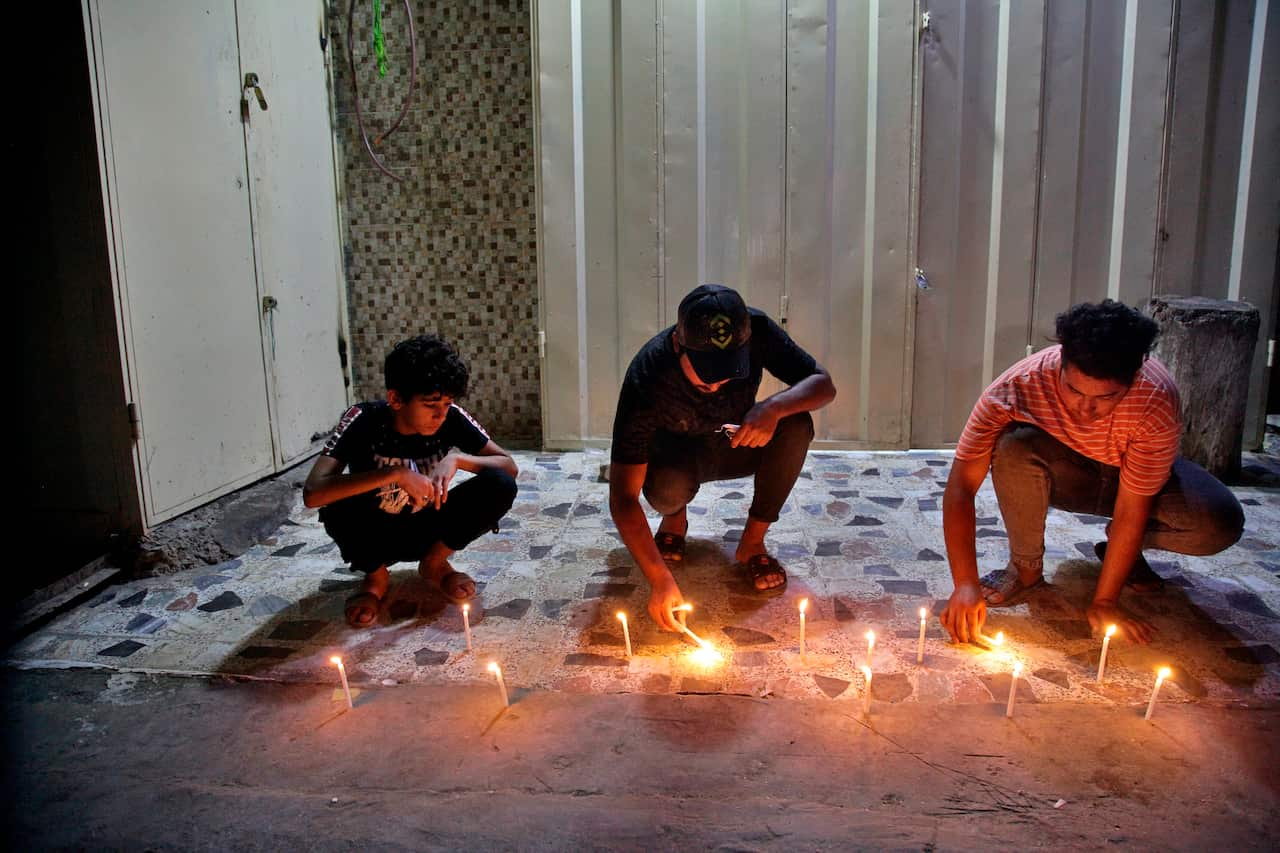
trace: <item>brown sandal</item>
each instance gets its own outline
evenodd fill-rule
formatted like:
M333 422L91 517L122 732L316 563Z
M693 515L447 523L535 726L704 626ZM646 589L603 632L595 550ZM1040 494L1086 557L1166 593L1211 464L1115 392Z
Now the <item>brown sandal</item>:
M787 586L788 578L786 571L774 557L766 553L760 553L749 558L745 564L740 564L747 575L752 589L757 596L764 597L772 597L781 594ZM777 585L761 587L759 581L772 575L781 575L783 581Z
M659 531L654 537L658 550L664 561L675 563L682 562L685 553L686 543L685 537L674 533Z

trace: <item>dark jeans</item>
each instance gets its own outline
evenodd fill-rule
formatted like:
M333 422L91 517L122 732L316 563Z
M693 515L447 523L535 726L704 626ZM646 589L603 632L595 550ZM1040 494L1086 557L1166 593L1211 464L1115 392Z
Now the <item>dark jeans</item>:
M419 562L437 541L454 551L461 550L485 532L496 528L500 519L508 512L515 498L517 487L513 477L502 471L484 469L472 478L451 488L442 508L426 507L416 512L406 511L396 514L384 513L375 503L363 500L342 501L323 508L321 517L327 531L339 547L343 558L351 564L352 570L370 572L395 562Z
M716 434L706 437L693 437L661 432L655 437L651 451L643 492L650 505L664 516L677 513L693 499L702 483L755 475L754 497L749 513L750 518L770 524L776 520L798 477L814 434L813 418L806 412L782 418L769 444L758 448L731 448L728 436Z
M1085 457L1036 427L1024 424L1009 428L998 438L992 460L992 479L1009 538L1011 563L1026 571L1043 570L1045 520L1050 506L1071 512L1112 517L1119 484L1120 469ZM1191 555L1213 555L1235 543L1243 533L1244 515L1239 502L1223 484L1195 463L1178 457L1167 482L1155 498L1141 546L1151 548Z

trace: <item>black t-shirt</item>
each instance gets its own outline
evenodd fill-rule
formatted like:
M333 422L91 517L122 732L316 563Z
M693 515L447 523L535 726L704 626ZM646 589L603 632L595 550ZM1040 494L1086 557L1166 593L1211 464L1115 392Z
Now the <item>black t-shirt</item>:
M648 463L652 439L657 431L694 436L709 435L725 423L739 423L753 405L765 370L787 385L793 385L820 371L816 360L799 346L781 327L761 311L751 308L750 312L752 333L747 345L750 349L750 372L746 378L730 381L714 393L706 394L697 390L683 374L672 340L673 327L669 327L647 342L632 360L623 383L614 422L611 461L620 464L643 464Z
M424 474L453 448L468 454L477 454L489 441L489 435L470 414L456 404L452 404L440 428L432 435L401 434L393 426L394 411L386 401L358 403L344 414L321 453L337 460L354 474L392 465L414 464ZM401 512L407 507L407 500L397 500L398 486L385 488L338 501L322 509L322 516L329 507L348 509L359 506L380 507L389 512Z

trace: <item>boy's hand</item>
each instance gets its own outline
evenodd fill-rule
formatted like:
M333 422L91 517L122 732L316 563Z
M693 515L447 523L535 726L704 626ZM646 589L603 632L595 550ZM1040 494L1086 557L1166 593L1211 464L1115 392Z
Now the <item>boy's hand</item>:
M763 401L756 404L746 413L741 424L731 437L730 444L733 448L744 447L752 448L766 446L772 438L780 420L773 407Z
M1151 624L1129 613L1116 602L1106 601L1093 601L1087 610L1086 614L1092 629L1100 635L1108 625L1113 624L1117 626L1122 637L1138 644L1144 645L1149 643L1154 637L1156 630Z
M446 500L449 486L458 469L458 459L454 453L448 453L431 468L427 475L434 489L434 505L437 511Z
M962 584L956 586L945 608L940 615L940 620L954 642L965 643L979 638L986 620L986 605L979 584Z
M436 488L432 479L408 467L401 467L399 473L397 484L409 497L415 509L425 506L434 502L436 497Z

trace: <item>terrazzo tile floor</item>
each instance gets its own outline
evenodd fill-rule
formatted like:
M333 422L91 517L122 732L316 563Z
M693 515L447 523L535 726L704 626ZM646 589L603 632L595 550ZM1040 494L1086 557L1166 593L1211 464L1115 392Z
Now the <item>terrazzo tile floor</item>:
M1046 536L1048 585L1016 608L992 611L986 633L1003 631L1009 642L998 651L949 644L935 614L928 618L924 663L915 662L920 607L938 613L952 589L942 539L940 498L951 460L949 452L869 453L814 452L767 542L791 574L785 594L761 599L733 572L732 553L751 498L749 480L707 484L691 506L690 548L676 579L695 608L688 625L716 647L721 662L700 665L686 639L656 631L645 614L647 587L609 520L602 451L518 454L520 494L498 533L484 536L453 561L482 588L471 613L474 652L466 651L461 613L418 579L414 565L398 564L375 628L354 631L343 620L343 602L357 584L315 515L300 504L272 538L228 563L113 587L9 648L9 664L26 667L94 666L128 671L230 675L287 681L332 682L331 654L343 654L353 685L487 682L487 661L499 660L516 698L527 689L576 692L727 693L761 697L860 700L868 629L878 634L872 660L874 703L1002 703L1015 659L1023 664L1019 701L1139 704L1148 696L1155 668L1166 663L1175 671L1162 701L1262 703L1280 699L1280 491L1238 487L1247 517L1245 534L1236 546L1209 558L1152 552L1152 564L1168 581L1164 591L1144 597L1125 592L1124 603L1157 626L1159 637L1147 648L1113 641L1104 685L1095 683L1098 642L1083 614L1100 566L1092 552L1107 519L1052 511ZM989 480L978 497L979 559L984 571L1005 565L1007 543ZM809 597L808 655L799 657L797 603ZM617 610L630 613L634 657L626 660ZM1275 456L1258 460L1276 471Z

